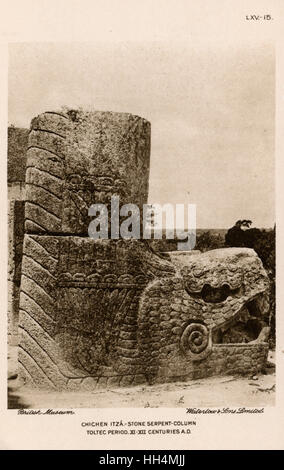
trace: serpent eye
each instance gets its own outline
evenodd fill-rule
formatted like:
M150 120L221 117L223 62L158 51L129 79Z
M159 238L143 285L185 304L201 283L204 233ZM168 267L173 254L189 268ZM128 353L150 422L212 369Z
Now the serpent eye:
M69 183L72 184L80 184L81 182L81 176L79 175L73 174L75 175L70 175L69 178Z
M211 303L216 303L225 301L230 294L231 294L231 290L228 284L224 284L220 287L215 288L209 285L210 284L205 284L202 289L201 294L202 299L206 302Z
M196 298L202 299L205 303L218 303L223 302L230 296L232 296L238 293L240 289L239 288L235 289L231 289L228 284L224 284L219 287L213 287L207 283L202 287L202 290L198 292L194 292L189 289L191 288L186 288L186 290L191 297Z

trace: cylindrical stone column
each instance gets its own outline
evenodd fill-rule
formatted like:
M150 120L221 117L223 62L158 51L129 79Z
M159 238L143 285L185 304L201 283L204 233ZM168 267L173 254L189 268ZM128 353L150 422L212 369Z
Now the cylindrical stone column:
M116 195L120 197L120 205L127 203L137 204L141 211L143 203L147 203L150 153L150 123L143 118L126 113L102 112L90 112L70 110L66 112L45 112L32 120L28 145L26 183L27 187L25 228L27 233L76 234L87 234L90 221L88 210L93 203L103 203L109 205L111 196Z

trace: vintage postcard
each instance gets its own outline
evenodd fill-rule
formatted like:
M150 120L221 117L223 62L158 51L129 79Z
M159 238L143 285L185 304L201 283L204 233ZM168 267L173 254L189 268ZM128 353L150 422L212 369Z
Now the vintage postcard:
M167 1L122 1L2 2L1 47L1 131L2 225L1 404L0 449L181 449L283 449L284 402L283 391L283 268L282 232L283 122L283 16L282 1Z

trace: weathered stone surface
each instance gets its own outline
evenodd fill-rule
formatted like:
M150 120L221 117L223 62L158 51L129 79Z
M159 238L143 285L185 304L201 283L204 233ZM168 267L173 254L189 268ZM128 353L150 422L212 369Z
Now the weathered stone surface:
M136 204L141 208L143 203L147 203L150 149L150 123L140 117L125 113L99 112L87 112L71 110L65 113L44 113L33 119L29 136L26 181L27 188L26 203L26 231L30 233L54 233L87 234L91 219L88 215L88 208L95 203L103 203L109 205L112 194L119 196L121 204L129 203Z
M263 306L261 298L268 291L268 278L260 260L252 249L221 249L194 256L182 256L183 263L175 276L157 280L145 289L140 307L138 319L138 343L146 367L145 374L151 380L157 380L167 366L167 374L171 374L190 377L190 372L200 368L205 377L208 363L208 376L213 373L209 371L214 361L212 357L216 348L220 348L221 354L232 345L213 345L217 340L222 343L228 329L238 321L247 305L256 314L263 316L266 312L257 310L258 303ZM254 349L253 344L244 344L239 346L229 368L244 371L253 368L253 350L260 351L263 346L263 353L259 354L260 362L256 361L257 367L267 352L267 343L259 341L260 348ZM224 357L216 362L215 374L219 371L225 372L227 368L225 358L227 351ZM244 355L251 362L245 368L245 359L241 362L239 356L243 348ZM170 321L164 317L168 307L170 314ZM157 300L157 291L161 294ZM252 353L251 358L248 351Z
M119 375L121 384L127 385L136 380L135 376L143 373L144 368L137 345L137 318L140 298L145 287L152 280L175 274L172 265L152 253L147 244L142 241L130 240L93 240L88 238L71 236L47 236L26 234L24 243L19 326L21 334L19 349L19 361L21 369L21 376L27 382L45 388L73 388L72 381L92 377L89 387L106 385L102 378ZM137 380L141 383L141 375Z
M8 250L8 328L8 335L10 336L9 340L10 344L17 344L19 304L19 294L21 275L22 252L24 233L24 201L19 201L13 200L9 202L8 221L9 245Z
M208 304L209 321L204 321L204 311L188 293L187 315L180 316L181 303L177 302L184 294L184 279L173 270L171 264L153 255L145 243L138 241L93 240L77 237L26 235L24 247L20 317L21 342L19 349L19 358L22 378L35 387L78 390L90 390L100 387L137 384L144 380L159 382L167 380L185 380L219 374L251 374L260 372L267 357L268 344L262 342L255 344L210 344L208 333L220 326L215 317L220 315L223 326L227 321L222 311L226 302L218 304L219 312L215 313ZM231 319L237 317L246 299L260 294L265 287L266 279L261 269L257 274L259 284L246 285L246 272L243 268L243 276L246 295L231 310ZM165 309L164 300L175 317L164 319L159 309ZM198 331L206 342L191 343L191 335ZM187 327L191 328L182 347L182 338ZM151 303L152 289L154 293L154 311ZM179 286L179 291L172 290L173 285ZM160 298L155 297L160 286ZM254 267L247 263L248 269Z
M200 255L202 253L198 250L193 250L189 251L176 251L166 252L169 257L172 263L180 269L182 267L186 265L192 256Z
M9 184L24 182L25 180L27 151L28 143L28 138L29 130L27 129L10 126L8 130L8 182Z
M21 279L19 331L20 335L19 354L20 378L32 387L61 390L92 390L97 387L128 386L146 381L150 383L204 377L209 375L240 373L258 373L267 357L268 344L262 338L248 344L224 344L225 333L245 314L261 317L266 304L261 298L268 290L268 278L259 259L253 250L239 249L213 250L204 254L173 254L161 257L156 254L146 240L94 240L85 236L90 220L87 215L88 206L96 202L109 204L111 195L118 194L122 203L131 202L140 205L147 201L150 132L149 123L141 118L126 114L72 111L64 113L51 112L42 114L33 120L30 133L26 179L27 186L26 219Z
M21 258L24 230L24 210L25 184L24 186L26 167L26 153L28 142L28 130L11 126L8 129L8 198L9 202L8 207L8 233L9 237L8 242L8 336L9 344L17 345L19 301L19 293L21 266Z

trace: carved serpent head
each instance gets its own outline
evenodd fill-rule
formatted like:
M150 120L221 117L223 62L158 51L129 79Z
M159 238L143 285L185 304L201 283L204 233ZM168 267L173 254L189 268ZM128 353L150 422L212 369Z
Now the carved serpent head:
M143 293L140 305L138 321L139 325L138 338L139 346L151 375L155 375L160 367L168 367L168 363L179 364L184 359L190 363L206 359L211 353L214 345L230 343L252 343L265 341L263 333L264 329L268 330L263 320L269 309L268 292L269 280L261 262L254 250L245 248L225 248L197 254L190 253L172 252L168 254L176 270L174 276L157 280L150 284Z

